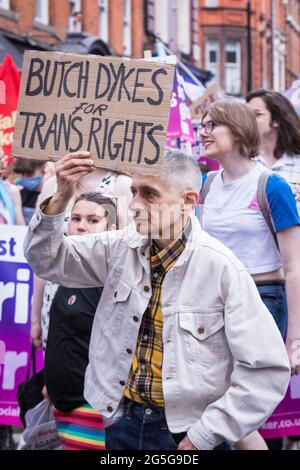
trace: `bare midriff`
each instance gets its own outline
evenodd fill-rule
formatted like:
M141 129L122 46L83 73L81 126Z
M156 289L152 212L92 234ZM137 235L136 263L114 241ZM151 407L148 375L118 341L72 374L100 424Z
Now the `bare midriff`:
M284 280L284 275L283 270L284 269L280 268L279 269L272 272L257 274L252 275L252 279L253 278L255 282L260 281L269 281Z

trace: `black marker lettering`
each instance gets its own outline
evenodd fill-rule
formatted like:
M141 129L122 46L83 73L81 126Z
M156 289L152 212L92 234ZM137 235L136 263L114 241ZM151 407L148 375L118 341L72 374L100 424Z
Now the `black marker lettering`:
M138 126L141 128L141 132L140 143L138 153L137 164L140 164L142 160L143 154L144 143L145 137L145 132L147 127L150 127L150 129L153 125L153 123L137 122Z
M68 117L68 125L66 122L66 118L64 114L61 114L57 133L58 137L56 142L57 148L55 148L56 152L60 148L61 144L61 139L63 138L64 145L64 149L67 151L69 147L69 143L71 131L71 121L72 117L70 114Z
M30 117L35 116L36 116L36 113L27 112L23 111L25 112L20 112L20 116L25 116L26 118L24 129L22 136L21 145L24 148L26 145L26 139L29 126Z
M152 71L152 69L148 68L142 68L137 70L135 83L134 86L134 90L132 98L132 103L143 102L144 102L144 99L142 98L136 98L136 92L138 88L144 88L144 82L139 82L139 75L142 73L148 73Z
M108 152L110 160L114 160L119 157L118 156L122 145L121 143L116 143L112 144L112 140L113 134L115 130L118 126L123 126L125 122L121 121L117 121L113 123L110 129L108 137ZM115 153L113 153L112 148L113 147L115 151Z
M70 72L74 69L82 66L82 63L78 62L76 62L71 65L66 72L64 77L63 86L64 94L68 97L80 97L80 93L78 96L78 88L80 91L80 78L79 76L78 81L77 90L72 92L70 90L68 87L68 76ZM74 79L73 82L74 84Z
M108 105L104 104L102 104L96 107L95 108L93 112L93 114L96 114L97 111L100 117L102 116L102 112L106 111L108 109Z
M54 150L56 151L58 150L57 139L57 119L58 115L55 113L54 113L49 127L48 128L45 136L44 139L40 144L41 149L44 150L47 145L51 134L53 134L54 140Z
M102 122L100 118L93 117L91 121L91 125L90 130L88 143L87 150L91 151L92 142L94 142L96 149L97 157L100 158L101 153L100 151L99 142L96 136L96 133L100 130L102 126Z
M65 70L65 66L72 63L71 61L65 61L63 62L55 62L55 64L57 63L61 68L60 81L57 94L57 97L61 97L63 86L64 88Z
M93 112L94 108L94 105L92 104L87 104L89 105L85 107L84 112L85 114L89 114Z
M77 147L71 147L69 148L69 152L75 152L79 151L82 147L83 143L83 137L82 133L76 126L76 122L78 121L82 122L82 118L78 116L72 119L71 124L72 129L77 133L79 140Z
M72 115L76 114L79 111L86 105L88 105L88 103L86 102L82 102L78 105L80 106L75 107L74 112L73 110Z
M57 62L55 62L54 67L54 71L53 71L50 85L48 85L48 81L50 73L51 61L47 59L44 73L43 90L43 95L46 96L50 96L53 92L54 87L57 73Z
M108 133L109 119L105 119L105 126L103 136L103 140L102 151L101 158L104 159L106 154L106 149Z
M133 128L131 132L130 131L131 137L128 137L128 135L130 120L126 120L124 135L122 152L121 157L121 161L125 161L125 156L126 148L127 143L130 143L130 149L128 158L126 158L127 161L131 162L132 160L132 156L134 148L135 141L136 135L137 122L135 120L133 123Z
M87 61L85 63L81 63L80 66L80 71L79 75L78 84L77 98L81 98L81 89L83 83L83 93L82 98L86 98L88 89L89 77L89 69L90 63L91 62ZM85 64L85 72L83 69Z
M28 96L35 96L41 93L43 88L43 84L42 77L41 73L44 68L44 64L42 60L42 59L37 58L33 58L30 63L27 81L26 90L25 94ZM32 88L33 77L34 79L35 77L38 81L36 88ZM38 68L34 70L35 66L35 64L38 64Z
M160 156L160 148L159 143L158 143L153 135L155 131L163 131L164 129L162 125L155 125L157 126L153 126L147 133L147 136L150 142L152 143L156 150L156 154L153 160L151 160L147 157L144 158L145 163L149 165L154 165L158 160Z
M46 115L43 113L31 113L36 115L36 121L32 130L31 138L29 144L29 149L33 149L35 145L35 140L36 136L38 139L39 145L41 148L43 140L41 132L41 129L44 125L46 121Z
M110 90L110 92L107 98L107 99L109 102L112 98L114 94L119 81L120 76L121 77L123 70L125 67L123 63L121 63L118 69L118 71L116 74L114 67L115 66L111 63L110 62L110 67L113 75L114 81L113 85ZM119 100L120 102L120 99Z
M122 97L122 88L123 88L127 96L129 102L131 100L131 96L127 88L126 87L126 81L135 70L134 68L131 68L125 76L125 72L126 70L125 65L122 69L122 72L120 84L118 95L118 101L121 101Z
M107 93L110 87L111 83L111 76L109 68L104 64L100 63L98 67L98 68L95 93L95 99L99 99L105 96ZM104 91L100 92L99 88L102 83L102 69L106 74L107 81L106 88Z
M147 100L150 105L154 105L157 106L161 104L163 100L164 94L163 96L163 91L161 87L156 80L158 75L163 74L163 75L167 75L167 71L164 69L157 69L153 74L151 78L152 83L154 84L158 91L158 96L159 94L158 100L156 100L156 101L151 98L148 97Z

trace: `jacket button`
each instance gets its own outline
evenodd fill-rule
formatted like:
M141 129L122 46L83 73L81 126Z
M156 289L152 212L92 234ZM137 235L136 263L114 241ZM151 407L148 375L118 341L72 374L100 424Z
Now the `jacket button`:
M121 380L120 379L119 383L121 386L125 386L125 381Z
M140 321L138 320L140 319L136 316L133 316L133 320L136 322Z
M202 326L199 326L197 330L199 334L203 334L205 330L206 329Z
M128 348L127 350L126 350L128 354L132 354L132 350Z
M116 290L114 293L114 297L116 298L118 293Z
M149 292L150 290L149 286L145 286L144 289L145 292Z
M111 406L107 406L107 411L111 413L112 411L113 413L113 407Z

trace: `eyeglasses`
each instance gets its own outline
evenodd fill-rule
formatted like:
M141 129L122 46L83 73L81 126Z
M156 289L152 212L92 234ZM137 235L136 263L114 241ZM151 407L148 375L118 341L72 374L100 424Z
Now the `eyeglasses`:
M199 127L200 130L203 130L204 128L205 133L209 135L212 134L213 131L217 125L214 121L210 120L205 123L201 123Z

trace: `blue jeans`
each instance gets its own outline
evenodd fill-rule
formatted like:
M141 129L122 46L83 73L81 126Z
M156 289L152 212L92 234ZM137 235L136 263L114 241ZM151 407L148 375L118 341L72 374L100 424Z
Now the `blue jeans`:
M106 434L106 448L108 451L115 450L166 450L175 451L178 445L187 433L173 434L169 431L166 420L163 408L157 408L147 405L138 404L125 399L124 412L123 416L105 430ZM230 447L225 444L215 449L222 450L228 450Z
M288 316L286 295L284 281L268 281L264 282L257 282L256 285L262 300L272 315L283 338L285 338L287 330L287 326Z

